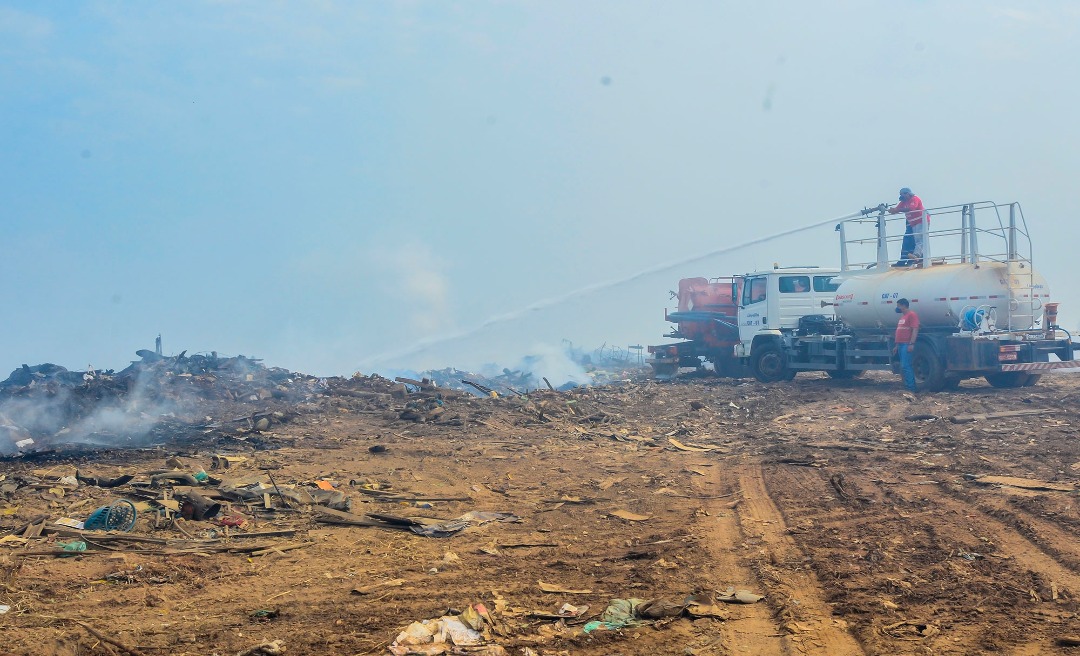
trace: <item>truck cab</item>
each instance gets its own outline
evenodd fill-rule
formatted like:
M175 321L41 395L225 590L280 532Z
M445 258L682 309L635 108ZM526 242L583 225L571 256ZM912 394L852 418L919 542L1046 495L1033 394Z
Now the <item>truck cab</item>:
M841 272L837 269L826 269L814 267L778 268L771 270L746 274L741 277L742 296L739 300L738 320L740 343L736 345L736 357L752 357L755 341L760 344L781 338L785 333L793 333L798 330L805 317L814 316L826 320L834 319L832 305L838 285L833 279Z
M741 277L742 294L739 305L739 343L734 346L733 356L741 361L752 375L765 383L780 380L792 380L800 368L792 359L792 349L799 331L807 332L807 326L812 325L815 332L827 331L827 326L837 324L833 308L839 283L835 279L841 270L815 267L775 267L771 270L748 273Z

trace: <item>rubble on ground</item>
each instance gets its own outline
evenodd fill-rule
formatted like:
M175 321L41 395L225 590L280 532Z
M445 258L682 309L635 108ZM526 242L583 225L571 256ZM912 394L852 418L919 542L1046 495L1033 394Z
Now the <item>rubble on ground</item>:
M388 412L408 421L463 425L460 403L448 407L445 401L470 396L510 396L528 399L528 393L542 391L532 373L506 370L503 375L491 378L451 368L427 374L420 380L357 374L350 377L318 377L264 365L261 360L244 356L224 357L215 353L167 356L140 349L139 358L120 372L92 370L76 372L54 364L22 366L0 383L0 456L70 450L120 447L131 448L266 431L273 425L285 423L300 413L319 411L328 405L347 406L361 412ZM594 369L591 375L598 381L641 377L646 370L640 369Z
M152 373L145 397L120 387L113 372L78 379L50 366L4 386L6 406L31 398L71 404L73 417L93 395L154 421L147 440L101 440L79 450L36 425L4 420L4 434L39 440L43 447L0 460L0 623L9 653L36 653L43 643L57 656L116 653L475 653L546 656L628 653L819 653L1049 651L1078 634L1075 565L1080 458L1073 411L1079 383L1065 376L1007 395L975 380L940 396L904 396L898 378L874 373L855 383L811 375L774 385L706 377L662 382L628 376L608 385L558 390L453 390L426 376L275 377L258 361L183 370L177 358L141 360L136 369ZM155 415L150 399L173 399L171 415ZM197 376L215 380L195 389Z

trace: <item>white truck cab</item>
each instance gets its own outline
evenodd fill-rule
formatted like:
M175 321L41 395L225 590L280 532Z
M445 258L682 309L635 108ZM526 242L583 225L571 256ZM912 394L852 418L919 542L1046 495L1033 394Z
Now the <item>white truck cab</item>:
M782 333L798 330L800 318L810 315L824 315L829 318L833 318L832 304L835 299L835 292L839 284L832 279L841 272L837 269L826 269L814 267L799 267L795 268L782 268L746 274L741 277L738 319L740 340L735 350L735 357L750 357L755 336L768 335L779 337Z

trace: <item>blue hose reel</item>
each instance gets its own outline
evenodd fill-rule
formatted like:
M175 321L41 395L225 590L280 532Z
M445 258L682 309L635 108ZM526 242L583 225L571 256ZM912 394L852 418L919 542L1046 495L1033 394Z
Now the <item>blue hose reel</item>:
M980 329L986 317L986 311L982 308L968 308L962 312L961 330L974 331Z

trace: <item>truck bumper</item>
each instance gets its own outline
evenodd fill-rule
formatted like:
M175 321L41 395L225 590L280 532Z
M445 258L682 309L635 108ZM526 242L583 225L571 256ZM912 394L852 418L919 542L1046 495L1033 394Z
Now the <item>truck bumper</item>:
M1007 364L1000 364L1000 371L1004 372L1017 371L1024 371L1031 372L1036 371L1067 370L1071 369L1080 370L1080 361L1075 361L1049 362L1042 362Z

